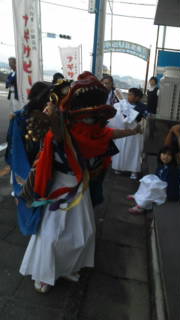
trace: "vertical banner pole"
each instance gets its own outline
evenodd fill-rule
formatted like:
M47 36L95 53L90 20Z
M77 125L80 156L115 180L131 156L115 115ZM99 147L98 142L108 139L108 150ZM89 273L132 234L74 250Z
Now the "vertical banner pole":
M145 79L144 94L146 93L148 78L149 66L150 58L150 54L151 50L149 50L149 55L147 59L146 72Z
M96 14L95 25L94 40L93 59L93 65L92 72L100 79L102 76L103 63L104 45L104 38L105 24L106 12L106 8L107 0L96 0Z
M110 59L110 76L112 73L112 53L113 55L112 47L113 33L113 0L112 0L111 13L111 44Z
M159 35L160 27L158 24L157 32L156 43L155 52L154 63L153 76L155 75L156 71L157 56L157 51L159 39Z
M95 9L95 19L94 36L93 52L92 57L93 57L92 66L92 73L95 74L96 70L96 63L97 47L97 43L98 33L99 17L99 12L100 0L96 0Z

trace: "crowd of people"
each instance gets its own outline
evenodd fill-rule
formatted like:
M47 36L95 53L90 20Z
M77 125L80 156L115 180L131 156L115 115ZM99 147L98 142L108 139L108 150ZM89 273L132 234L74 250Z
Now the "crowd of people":
M52 83L38 82L32 86L28 99L28 103L20 110L13 103L12 114L7 135L8 147L6 153L6 161L11 169L14 195L18 211L18 221L21 232L25 235L31 235L20 269L21 275L31 275L35 288L38 292L45 293L53 286L59 277L64 277L74 281L78 281L81 268L94 266L95 233L95 226L93 208L103 201L103 183L106 172L112 163L112 168L116 174L121 174L124 170L130 172L130 179L137 179L141 169L141 159L143 148L143 140L142 121L148 117L150 113L156 113L158 92L156 77L150 78L150 87L147 93L148 97L147 104L141 102L143 95L139 88L130 88L126 99L120 90L114 87L113 78L109 75L104 75L100 82L91 72L83 72L74 83L68 80L60 73L56 73L53 78ZM133 214L141 214L151 209L154 203L159 204L164 203L167 199L173 201L179 201L179 193L180 175L176 158L180 147L180 126L171 129L166 141L167 146L162 148L158 156L158 168L154 175L147 175L140 180L140 185L136 193L127 197L135 202L134 206L128 211ZM6 85L9 89L10 101L18 100L14 58L9 58L10 67L14 68L12 74L8 76Z

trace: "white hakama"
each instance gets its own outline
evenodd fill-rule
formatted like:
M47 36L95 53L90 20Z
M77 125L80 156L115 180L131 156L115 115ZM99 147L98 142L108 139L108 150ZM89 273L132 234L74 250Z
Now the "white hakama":
M86 190L79 204L68 211L65 211L61 209L54 211L49 211L49 204L45 209L44 215L40 229L37 235L32 235L24 256L20 269L20 273L24 275L31 275L33 280L45 282L47 284L54 285L56 280L57 279L62 276L67 276L79 271L83 267L94 267L95 231L94 214L89 194L89 190ZM77 182L75 176L65 174L60 172L55 172L55 179L52 190L63 187L68 186L70 187L76 185Z
M143 147L143 134L138 134L136 135L130 136L114 140L115 143L120 152L112 157L112 168L115 170L124 171L137 172L141 172L141 158ZM124 99L118 103L114 105L117 111L116 116L109 121L108 126L112 128L123 129L132 129L137 126L137 122L133 119L137 118L138 112L134 110L135 106L129 103ZM123 116L125 113L126 117Z
M154 203L158 205L159 205L163 204L166 200L167 195L166 190L167 186L167 182L162 181L159 177L153 174L149 174L140 179L140 183L139 187L137 191L133 196L134 199L138 206L148 210L148 209L152 209L153 202Z

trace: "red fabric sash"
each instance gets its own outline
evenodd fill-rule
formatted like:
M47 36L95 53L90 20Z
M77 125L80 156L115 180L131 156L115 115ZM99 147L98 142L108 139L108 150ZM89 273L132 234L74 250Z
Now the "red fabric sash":
M35 177L34 192L38 194L41 198L46 196L47 186L48 182L52 179L52 174L53 154L53 146L52 142L54 135L51 130L49 130L45 137L43 149L40 151L39 158L36 162L36 172Z
M107 128L101 128L98 123L94 125L81 122L74 125L70 131L77 144L81 154L85 159L89 159L95 157L99 155L103 155L107 150L111 139L113 134L113 129ZM44 142L44 146L41 152L40 152L38 160L36 162L36 172L35 177L34 192L39 195L40 198L47 198L47 187L48 183L52 180L53 164L53 143L52 143L54 135L52 131L48 131L45 137ZM78 183L82 180L83 176L83 172L77 159L75 151L73 146L71 143L71 138L66 135L65 142L65 149L67 156L69 164L76 176ZM51 194L48 198L51 199L61 194L71 191L72 188L66 188L66 187L61 190L57 190ZM103 167L107 168L110 163L110 156L104 159Z
M88 124L81 122L78 123L74 124L73 126L70 130L72 136L75 140L81 154L85 159L89 159L97 156L102 155L108 150L109 144L113 136L113 129L106 127L101 128L99 124Z

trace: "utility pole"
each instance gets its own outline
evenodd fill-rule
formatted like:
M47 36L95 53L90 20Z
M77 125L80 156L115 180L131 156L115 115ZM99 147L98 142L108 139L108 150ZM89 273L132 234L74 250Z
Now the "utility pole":
M102 75L103 63L104 43L105 20L106 16L106 8L107 0L96 0L96 9L95 26L94 37L93 56L92 71L97 77L97 78L101 79Z

